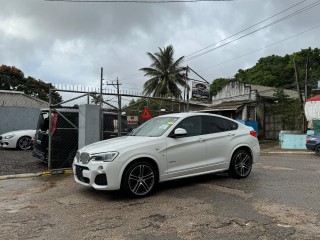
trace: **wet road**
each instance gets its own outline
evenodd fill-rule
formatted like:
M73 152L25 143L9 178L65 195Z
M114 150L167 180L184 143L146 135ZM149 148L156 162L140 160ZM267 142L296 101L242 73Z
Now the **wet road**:
M118 192L100 192L80 186L74 182L71 175L64 175L22 179L4 180L0 181L0 239L239 239L320 239L320 158L313 155L261 155L260 163L256 164L249 178L240 180L233 179L224 174L199 177L187 179L161 184L153 196L143 199L127 199Z

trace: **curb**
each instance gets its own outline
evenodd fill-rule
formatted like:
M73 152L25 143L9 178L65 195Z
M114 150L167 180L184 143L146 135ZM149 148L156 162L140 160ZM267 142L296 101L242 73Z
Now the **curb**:
M74 172L70 169L65 169L67 170L55 170L42 172L36 173L17 174L9 175L0 176L0 180L16 179L19 178L28 178L44 176L49 176L61 174L71 174Z
M264 154L288 154L301 155L305 155L316 154L313 152L308 152L292 151L262 151L259 153Z

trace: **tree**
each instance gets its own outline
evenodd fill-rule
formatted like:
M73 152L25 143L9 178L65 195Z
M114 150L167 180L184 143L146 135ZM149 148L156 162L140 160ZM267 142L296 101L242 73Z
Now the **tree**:
M320 80L320 49L318 48L312 49L308 48L292 54L291 55L279 56L274 55L262 58L259 59L255 66L244 70L240 69L235 75L236 80L246 83L274 87L279 87L290 88L295 89L295 73L293 63L293 58L297 64L298 72L299 85L304 90L304 84L306 73L306 64L309 59L308 70L308 87L315 87L318 80ZM312 91L306 91L309 93Z
M292 67L290 65L290 57L291 56L287 55L283 57L274 55L266 57L260 58L254 67L244 70L240 69L235 77L238 81L247 83L252 84L267 86L274 87L278 87L294 83L293 82L293 76L294 72Z
M148 52L147 54L151 60L151 63L150 67L141 68L140 70L143 71L145 76L150 77L144 84L144 89L143 93L148 96L152 95L155 97L159 97L165 95L170 94L176 98L181 98L181 90L179 86L186 87L186 82L182 73L183 68L180 66L184 58L183 56L175 61L173 57L174 50L171 44L163 49L159 48L159 52L153 54Z
M32 77L24 77L24 73L19 69L13 66L12 67L4 65L0 66L0 89L2 90L21 91L28 95L35 97L44 101L49 102L49 95L50 89L55 88L50 84L46 83L40 79L38 80ZM52 102L53 104L61 102L62 98L58 92L52 92Z

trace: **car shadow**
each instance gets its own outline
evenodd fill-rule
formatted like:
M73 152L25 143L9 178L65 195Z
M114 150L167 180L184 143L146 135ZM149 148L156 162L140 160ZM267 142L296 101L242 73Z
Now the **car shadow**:
M226 173L219 173L215 174L210 174L186 178L159 183L150 196L143 198L133 198L128 196L120 190L114 191L98 191L92 188L82 188L82 193L91 198L94 198L98 200L107 201L136 202L137 200L148 199L155 197L158 195L172 195L172 192L180 191L181 190L186 191L190 190L191 187L202 184L206 184L216 182L224 181L228 179L233 179Z

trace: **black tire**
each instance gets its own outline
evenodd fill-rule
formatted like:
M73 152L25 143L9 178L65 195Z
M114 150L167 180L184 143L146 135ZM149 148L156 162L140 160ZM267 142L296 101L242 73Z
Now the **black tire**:
M128 195L132 197L138 198L145 197L151 194L154 189L156 185L157 179L157 174L158 174L153 165L145 161L139 161L134 163L126 170L122 179L122 185L121 189Z
M27 150L31 149L32 146L31 141L31 137L27 136L22 136L24 137L20 137L17 142L17 148L21 150Z
M235 152L232 157L229 169L229 174L233 177L238 179L245 178L250 174L252 167L252 159L251 155L248 151L244 150L239 150Z
M320 145L317 145L315 148L315 152L319 157L320 155Z

